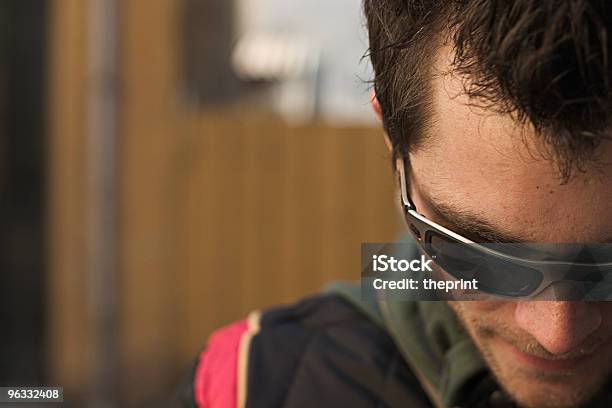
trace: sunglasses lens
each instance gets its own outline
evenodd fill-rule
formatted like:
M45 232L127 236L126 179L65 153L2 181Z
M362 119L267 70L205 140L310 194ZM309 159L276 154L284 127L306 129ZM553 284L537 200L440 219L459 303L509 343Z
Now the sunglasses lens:
M527 296L533 293L541 283L542 277L541 273L534 269L512 263L490 254L485 253L465 244L432 232L425 249L430 257L445 271L457 279L471 280L476 278L479 290L489 293L504 296L516 297Z

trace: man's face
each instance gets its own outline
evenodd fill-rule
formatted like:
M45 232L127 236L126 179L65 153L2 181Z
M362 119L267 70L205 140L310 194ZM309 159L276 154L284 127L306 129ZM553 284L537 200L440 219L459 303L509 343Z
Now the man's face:
M599 166L587 167L585 174L579 174L567 184L561 185L557 166L539 155L544 149L530 128L518 126L509 116L495 114L493 110L468 106L469 101L461 93L461 80L450 75L434 74L433 84L434 102L434 117L428 132L430 137L421 149L411 155L410 185L412 197L419 212L456 232L462 233L462 225L467 222L474 226L483 221L500 232L500 236L508 236L530 242L577 243L611 242L612 234L612 163L606 162L612 153L612 142L602 145ZM573 406L590 400L608 379L612 369L612 303L563 302L559 301L495 302L449 302L499 381L517 402L528 407ZM434 72L447 72L449 67L450 52L445 48L440 51ZM472 231L470 238L478 240Z

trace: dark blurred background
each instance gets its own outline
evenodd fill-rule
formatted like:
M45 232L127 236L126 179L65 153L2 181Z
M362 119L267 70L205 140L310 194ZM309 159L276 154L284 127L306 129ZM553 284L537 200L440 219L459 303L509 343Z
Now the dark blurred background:
M369 64L361 58L367 49L359 0L55 0L51 1L5 0L0 5L0 126L0 243L1 297L0 384L64 386L67 407L166 407L178 380L186 373L213 330L256 309L297 300L336 279L359 279L360 243L391 241L399 229L390 164L381 133L369 107Z
M45 363L47 356L44 347L47 341L46 312L47 293L45 288L49 272L46 251L48 237L46 225L46 206L47 158L46 154L47 130L44 125L46 112L45 88L47 25L47 2L6 0L0 3L0 123L2 135L0 143L0 297L2 304L0 311L1 342L0 353L0 384L15 385L27 383L42 383L47 374Z

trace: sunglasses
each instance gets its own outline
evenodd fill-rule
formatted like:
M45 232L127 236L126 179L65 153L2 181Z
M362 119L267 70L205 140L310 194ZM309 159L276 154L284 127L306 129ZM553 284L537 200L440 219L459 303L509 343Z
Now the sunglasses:
M404 160L398 160L402 208L409 229L421 250L428 256L445 272L456 279L470 280L475 279L478 283L478 290L484 293L504 298L534 298L552 285L563 283L562 290L555 290L554 300L612 300L612 246L608 244L599 245L548 244L521 244L477 243L436 223L418 212L410 197Z

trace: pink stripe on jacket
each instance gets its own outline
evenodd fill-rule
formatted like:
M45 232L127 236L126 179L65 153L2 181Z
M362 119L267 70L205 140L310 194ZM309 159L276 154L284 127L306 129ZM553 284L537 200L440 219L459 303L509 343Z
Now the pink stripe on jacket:
M237 408L238 361L241 339L248 330L248 324L245 319L218 330L211 336L206 348L200 355L194 382L194 391L196 404L200 408Z

